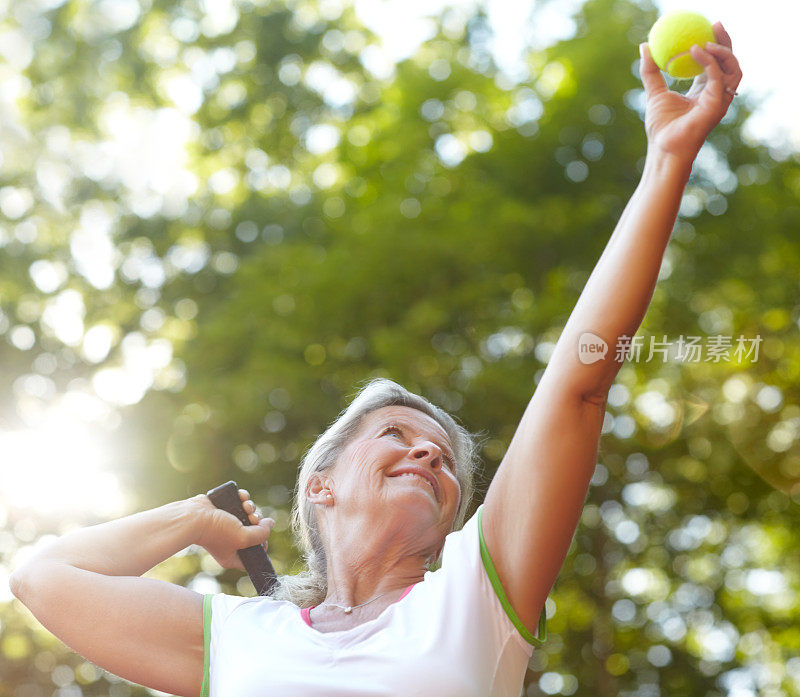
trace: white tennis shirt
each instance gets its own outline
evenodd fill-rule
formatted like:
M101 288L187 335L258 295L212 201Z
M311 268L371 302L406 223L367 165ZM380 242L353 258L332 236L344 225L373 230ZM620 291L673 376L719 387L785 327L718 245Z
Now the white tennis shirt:
M378 617L347 630L323 633L308 625L296 604L264 597L242 597L223 594L204 595L205 658L201 697L519 697L528 662L535 646L546 641L545 611L540 615L537 638L522 624L508 601L486 549L480 524L482 504L461 530L450 533L445 540L440 569L426 572L422 581L414 585L397 601L385 609Z

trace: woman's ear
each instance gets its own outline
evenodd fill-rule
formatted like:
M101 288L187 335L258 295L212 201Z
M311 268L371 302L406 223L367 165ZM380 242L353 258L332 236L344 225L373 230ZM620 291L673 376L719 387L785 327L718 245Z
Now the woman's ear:
M332 500L332 493L331 486L332 482L327 478L318 473L315 473L311 475L306 492L307 499L314 503L329 504Z

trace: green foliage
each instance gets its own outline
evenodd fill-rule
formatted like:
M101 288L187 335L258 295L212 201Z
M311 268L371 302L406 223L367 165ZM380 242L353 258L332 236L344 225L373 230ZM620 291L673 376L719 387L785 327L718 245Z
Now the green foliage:
M359 62L372 38L347 7L340 15L317 3L239 3L236 26L217 34L194 3L155 3L130 27L114 31L79 1L40 11L16 1L4 22L40 21L17 103L19 125L3 124L1 186L31 191L31 207L19 215L1 201L0 326L8 340L0 346L3 428L22 425L21 403L35 401L20 378L41 373L58 392L89 384L98 371L124 364L125 336L168 341L175 353L143 398L119 403L117 474L145 508L196 494L232 477L278 522L270 546L278 570L297 568L286 517L300 457L366 378L387 375L451 411L471 430L487 434L483 456L488 483L542 374L548 355L639 178L645 147L635 49L656 16L625 0L590 0L576 17L576 36L527 57L531 78L518 85L499 75L485 54L486 18L476 14L460 34L449 22L383 82ZM610 398L599 462L580 527L548 604L548 642L532 659L526 694L542 695L541 674L560 674L563 694L721 695L732 671L760 662L777 666L759 679L763 691L798 695L797 591L800 580L796 530L791 524L800 476L799 356L797 283L800 176L796 155L781 159L740 135L749 110L738 99L698 159L642 334L645 340L721 334L763 339L757 361L634 362L624 365ZM84 695L146 694L83 662L12 602L1 611L0 696L45 694L57 665L71 667ZM183 166L166 140L156 168L88 147L122 140L135 122L109 116L115 107L126 113L139 108L194 125ZM83 327L109 326L114 337L109 355L92 359L79 339L66 340L47 320L46 311L67 288L83 299ZM253 592L239 574L210 568L195 551L160 568L165 578L184 585L215 576L226 593ZM76 230L104 229L114 270L104 283L81 263ZM32 264L42 259L66 271L55 290L36 283ZM313 147L310 128L323 124L337 128L340 140L331 150ZM348 79L354 98L345 104L319 92L337 79ZM59 171L66 182L57 195L43 183ZM191 74L203 85L199 96L177 78Z

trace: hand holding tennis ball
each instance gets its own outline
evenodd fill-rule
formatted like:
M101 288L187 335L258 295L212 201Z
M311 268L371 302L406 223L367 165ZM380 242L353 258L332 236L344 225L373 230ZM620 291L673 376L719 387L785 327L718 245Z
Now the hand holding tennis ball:
M654 24L649 36L649 42L640 44L640 72L646 95L645 128L648 140L648 153L671 156L687 171L709 133L724 116L743 74L733 53L731 40L721 23L710 24L701 16L691 12L682 11L665 15ZM692 86L685 95L668 88L659 67L667 68L672 75L684 77L695 76Z

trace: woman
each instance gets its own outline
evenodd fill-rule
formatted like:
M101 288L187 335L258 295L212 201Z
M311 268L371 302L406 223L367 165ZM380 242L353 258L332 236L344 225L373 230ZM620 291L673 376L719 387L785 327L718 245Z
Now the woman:
M190 544L201 544L224 568L242 568L235 550L267 541L272 522L261 519L246 491L239 491L254 525L245 527L202 495L68 534L48 544L12 576L12 591L54 635L96 664L128 680L172 694L202 697L391 695L518 696L532 648L546 639L544 604L570 546L595 465L606 395L621 365L610 349L603 359L583 364L577 354L578 337L589 331L613 347L620 336L634 336L648 306L692 163L706 136L726 112L742 76L727 33L719 23L714 26L718 43L692 47L692 56L705 67L686 97L669 90L643 43L641 73L646 95L647 156L642 179L573 311L482 504L462 528L472 491L475 445L469 434L442 411L390 381L371 382L304 457L298 482L293 522L310 569L297 577L283 577L274 598L204 595L140 575ZM428 566L441 557L441 568L432 572Z

